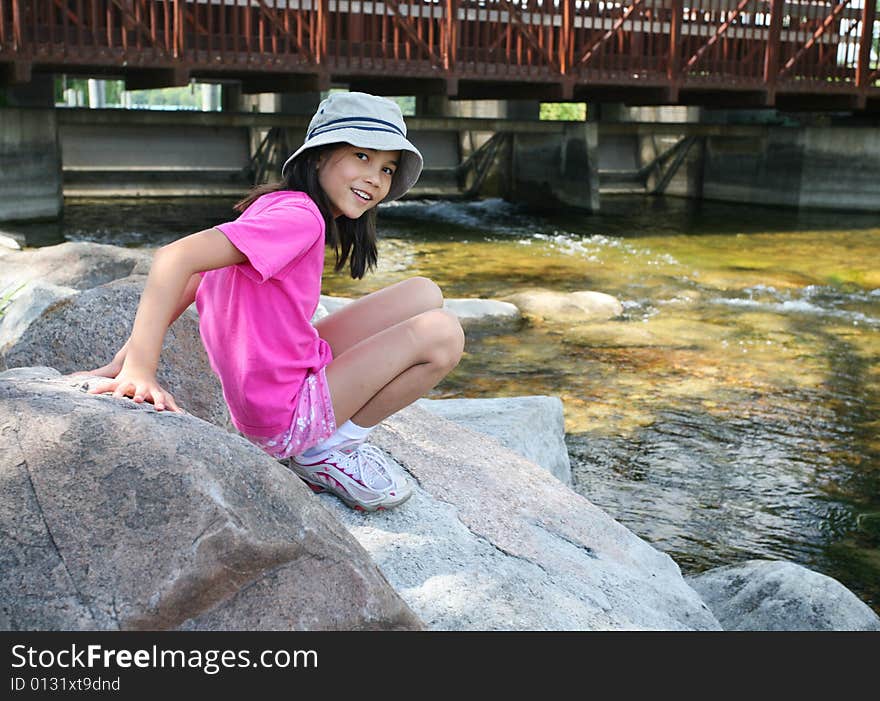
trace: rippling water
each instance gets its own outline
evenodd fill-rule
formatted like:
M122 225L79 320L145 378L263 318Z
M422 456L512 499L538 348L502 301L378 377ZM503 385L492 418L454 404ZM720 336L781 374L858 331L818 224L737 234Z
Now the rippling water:
M416 274L435 278L448 297L501 297L536 286L560 291L599 290L620 298L624 315L608 322L527 324L506 333L470 332L464 361L432 394L435 398L548 394L562 397L576 490L677 561L685 573L753 558L786 558L835 577L880 612L880 220L880 216L779 211L763 208L629 197L604 199L602 214L530 214L499 200L465 203L417 201L391 204L381 209L380 270L358 283L326 271L324 293L356 296ZM40 228L47 241L57 237L134 245L156 245L229 219L229 201L140 201L70 205L58 229Z

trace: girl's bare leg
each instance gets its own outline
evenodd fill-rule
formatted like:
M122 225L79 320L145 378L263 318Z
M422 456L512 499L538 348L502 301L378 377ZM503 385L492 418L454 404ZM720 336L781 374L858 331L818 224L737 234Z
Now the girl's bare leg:
M444 306L441 289L432 281L423 277L413 277L364 296L313 324L321 337L328 342L335 358L359 342L423 312Z
M464 334L456 315L442 309L431 309L406 319L361 340L334 358L326 370L337 426L350 419L362 426L372 426L413 402L434 386L458 364L464 347ZM371 323L364 321L364 328Z

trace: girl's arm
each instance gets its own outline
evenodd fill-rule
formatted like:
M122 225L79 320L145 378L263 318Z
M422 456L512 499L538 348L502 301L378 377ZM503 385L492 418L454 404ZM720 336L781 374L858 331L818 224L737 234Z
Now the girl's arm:
M157 410L162 410L166 402L172 410L179 411L172 395L159 386L155 376L166 330L172 321L188 306L180 307L186 300L184 295L192 283L193 276L200 272L242 263L247 260L243 253L236 249L220 230L210 229L183 238L161 248L156 252L138 308L122 369L116 378L101 383L87 391L94 394L112 392L115 397L132 396L138 404L151 398Z
M130 341L130 337L116 354L111 362L104 366L89 371L73 372L71 376L81 375L100 376L114 378L119 374L126 358ZM169 326L173 324L194 301L201 279L200 273L195 273L191 277L172 315Z

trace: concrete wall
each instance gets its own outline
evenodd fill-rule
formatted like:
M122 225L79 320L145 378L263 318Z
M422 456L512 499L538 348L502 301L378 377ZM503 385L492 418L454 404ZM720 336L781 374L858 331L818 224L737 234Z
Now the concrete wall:
M565 124L563 133L515 133L513 137L510 166L511 170L510 189L506 197L512 201L525 203L541 208L562 205L590 211L599 211L598 170L598 129L596 124L581 123L573 124Z
M735 202L799 207L803 155L801 145L802 131L797 129L774 130L769 128L756 130L755 136L709 136L705 143L703 194L705 199Z
M0 108L0 221L49 219L58 217L63 209L61 162L57 138L56 115L54 109Z
M704 169L703 195L706 199L775 205L880 212L880 132L871 128L800 128L768 127L759 131L755 137L735 137L715 136L707 138Z
M67 196L109 196L122 195L139 196L184 195L233 195L241 193L249 184L242 179L242 170L248 165L250 154L248 127L192 126L176 125L172 128L162 125L118 125L108 128L102 124L62 124L59 128L59 139L63 157L64 191Z
M697 123L701 121L702 108L698 106L629 106L619 103L600 103L588 105L588 121L595 121L603 123Z
M410 190L409 195L415 197L427 195L436 196L453 196L459 194L460 190L455 170L462 160L461 153L461 133L454 131L424 130L415 130L410 129L407 134L408 138L419 150L423 156L424 166L421 176L415 186Z
M880 212L880 130L868 127L792 127L754 124L734 127L682 124L680 128L658 127L647 123L633 124L630 131L610 123L598 125L600 134L598 153L601 193L646 191L652 192L673 159L641 181L636 176L637 172L684 138L691 136L696 140L665 189L664 194L738 203Z
M803 207L823 207L880 212L880 130L873 128L837 128L827 129L808 127L803 130L802 145L801 187L799 204Z

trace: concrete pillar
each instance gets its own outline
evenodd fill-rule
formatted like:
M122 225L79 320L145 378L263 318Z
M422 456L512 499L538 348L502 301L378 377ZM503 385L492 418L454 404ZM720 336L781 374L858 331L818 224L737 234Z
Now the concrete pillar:
M452 107L453 102L448 97L441 95L418 95L416 98L416 106L415 111L417 117L448 117L455 116L451 113L456 108Z
M506 100L505 103L506 112L505 117L509 119L522 120L540 120L540 101L536 100Z
M106 105L106 85L104 80L88 79L89 108L104 108Z
M560 205L588 211L599 211L598 152L598 125L585 123L566 125L562 133L514 133L509 160L509 187L505 200L524 203L543 209Z
M797 208L823 208L876 213L880 194L880 134L875 128L795 127L754 127L754 136L721 134L707 137L703 195L706 199Z
M240 83L225 83L221 85L221 111L233 113L243 111L250 111L248 110L243 110L242 101L242 89Z
M0 171L0 221L26 221L58 218L62 209L62 176L60 150L58 144L56 113L55 109L37 108L0 109L0 161L4 164Z
M220 105L220 85L202 83L200 86L200 93L201 111L217 111Z
M278 112L291 115L305 115L311 117L316 111L321 99L321 92L313 91L315 92L289 93L283 93L278 95Z

